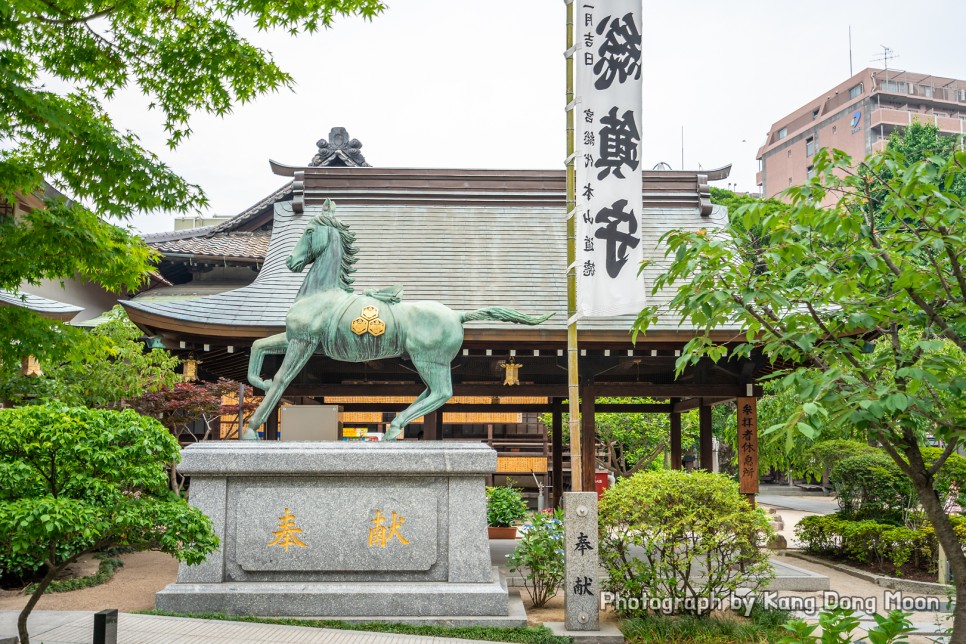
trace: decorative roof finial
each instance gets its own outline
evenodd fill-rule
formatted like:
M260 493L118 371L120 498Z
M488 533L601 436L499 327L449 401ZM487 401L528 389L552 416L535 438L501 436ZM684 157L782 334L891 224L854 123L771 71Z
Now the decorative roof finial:
M361 152L362 143L355 139L350 139L347 130L342 127L335 127L330 130L328 139L320 139L317 143L318 151L309 164L309 167L331 167L335 166L358 167L372 167L366 161Z

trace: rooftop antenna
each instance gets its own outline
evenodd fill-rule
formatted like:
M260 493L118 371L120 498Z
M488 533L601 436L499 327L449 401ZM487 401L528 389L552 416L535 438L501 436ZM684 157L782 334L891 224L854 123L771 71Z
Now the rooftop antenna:
M853 75L853 69L852 50L851 25L849 25L848 30L849 57L849 73L850 79Z
M684 170L684 127L682 124L681 129L681 169Z
M884 45L880 45L882 48L884 54L871 60L874 62L882 62L885 71L888 71L889 67L889 61L892 59L898 58L899 56L895 54L894 50Z

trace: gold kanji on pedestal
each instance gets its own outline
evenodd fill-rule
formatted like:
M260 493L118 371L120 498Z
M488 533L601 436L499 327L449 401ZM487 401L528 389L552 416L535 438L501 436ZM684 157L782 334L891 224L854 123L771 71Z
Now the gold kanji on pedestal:
M267 547L276 546L285 548L286 553L290 546L307 547L309 546L298 538L297 533L302 533L302 529L295 525L296 517L291 513L289 508L285 508L285 514L279 518L279 530L273 532L276 538L265 546Z
M385 548L387 544L393 537L397 538L402 545L408 545L409 541L404 538L398 531L406 520L393 510L389 527L384 524L388 518L382 515L381 510L377 509L375 518L372 520L373 526L369 532L368 544L371 548L375 546Z

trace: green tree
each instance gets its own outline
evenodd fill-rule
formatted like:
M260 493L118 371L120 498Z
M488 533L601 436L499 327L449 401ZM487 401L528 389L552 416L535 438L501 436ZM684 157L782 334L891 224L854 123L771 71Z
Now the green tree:
M936 125L914 120L908 127L894 130L890 135L887 147L891 150L901 153L905 158L907 163L917 163L932 157L949 158L957 148L962 149L962 137L948 136L941 133ZM951 182L947 189L961 198L966 197L966 176L959 175L950 177ZM884 177L892 176L888 171L884 171Z
M206 203L203 191L175 174L129 132L117 131L101 103L123 89L134 88L148 96L163 120L172 148L190 134L189 116L196 112L227 115L235 104L248 102L261 94L292 86L292 79L276 65L270 54L256 47L238 34L233 25L246 21L261 30L284 29L294 34L328 27L337 15L360 15L369 19L384 8L380 0L321 0L299 3L278 0L78 0L8 0L0 5L0 191L0 200L13 204L18 196L42 193L45 179L78 201L47 199L47 207L0 217L0 288L15 291L25 282L82 277L114 291L138 287L151 267L151 252L131 231L107 223L101 217L124 219L137 212L180 211L199 208ZM17 362L26 353L45 360L58 359L84 339L76 330L13 307L0 307L0 360Z
M814 161L818 176L804 186L788 189L789 208L772 213L756 204L738 209L728 227L708 234L672 232L665 237L672 264L654 287L675 289L670 307L700 330L681 353L679 370L705 356L717 360L762 352L783 375L781 383L799 396L799 411L788 420L792 429L816 438L822 428L846 421L878 441L911 482L954 572L957 596L953 641L966 642L966 558L934 488L937 472L962 438L966 411L963 395L966 383L966 270L962 264L966 250L966 201L951 188L966 175L966 151L911 162L899 149L868 158L857 172L845 153L822 151ZM741 342L730 348L711 340L710 329L737 322L746 330ZM946 443L941 456L928 465L919 450L930 433ZM743 252L750 242L748 230L760 230L768 243L751 259ZM640 314L636 330L645 331L658 312L649 307ZM832 207L822 206L828 195L838 199Z
M88 332L94 340L85 351L73 351L65 360L44 365L44 376L20 376L17 363L3 362L0 366L0 400L7 400L19 405L55 400L71 406L84 406L104 408L120 408L128 406L128 401L173 385L182 379L173 371L180 361L164 349L146 351L141 332L128 318L120 306L116 306L108 315L108 320Z
M0 560L6 568L46 568L43 578L20 614L17 625L22 643L29 644L26 619L52 580L69 564L84 554L114 546L160 550L190 564L199 563L218 546L209 519L169 489L165 463L181 458L178 443L160 423L129 410L117 411L74 408L53 404L0 410L0 504Z
M598 459L598 467L610 471L617 477L627 477L639 471L646 470L669 449L670 426L667 414L641 413L595 413L596 442L599 450L607 456L602 460ZM696 446L699 433L697 411L693 410L682 414L682 451L687 452ZM646 397L603 397L596 400L597 404L643 404L666 403ZM563 444L569 444L568 416L565 412L562 416ZM551 414L542 414L541 419L547 427L551 426Z

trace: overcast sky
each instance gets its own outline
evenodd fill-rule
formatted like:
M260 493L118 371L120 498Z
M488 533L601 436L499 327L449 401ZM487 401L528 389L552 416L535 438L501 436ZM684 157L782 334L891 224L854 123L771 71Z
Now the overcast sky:
M565 6L561 0L388 0L388 10L374 20L342 19L324 32L294 38L282 33L250 33L253 42L270 51L297 82L295 90L268 95L222 119L201 115L192 120L193 136L174 151L167 150L159 115L146 110L146 101L130 92L108 104L118 126L132 130L178 172L204 189L212 203L206 214L235 215L286 182L270 172L269 159L292 165L306 164L315 153L315 141L340 125L361 141L368 163L380 167L493 168L559 168L565 156L564 84ZM645 2L643 39L644 63L644 168L663 161L678 169L683 165L689 169L734 165L730 181L743 191L755 191L756 156L771 123L849 77L849 24L852 30L852 64L854 71L881 65L882 44L896 51L890 68L966 79L962 29L966 21L966 1L942 0L923 5L889 0L803 1L771 0ZM173 229L172 216L152 215L132 222L142 233Z

